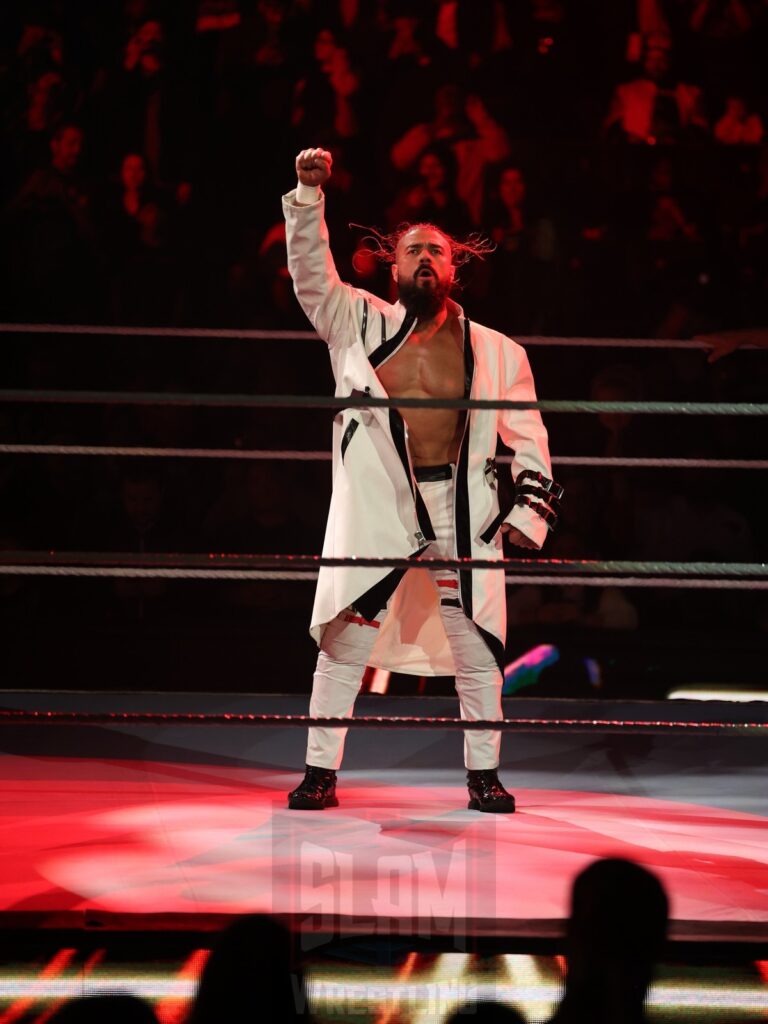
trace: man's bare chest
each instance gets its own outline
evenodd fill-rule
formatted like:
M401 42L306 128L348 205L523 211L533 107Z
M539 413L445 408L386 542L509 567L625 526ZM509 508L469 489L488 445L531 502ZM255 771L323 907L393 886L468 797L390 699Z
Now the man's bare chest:
M427 339L414 332L393 357L377 369L377 374L388 393L393 396L420 395L431 397L457 398L464 395L464 360L461 333L447 326Z

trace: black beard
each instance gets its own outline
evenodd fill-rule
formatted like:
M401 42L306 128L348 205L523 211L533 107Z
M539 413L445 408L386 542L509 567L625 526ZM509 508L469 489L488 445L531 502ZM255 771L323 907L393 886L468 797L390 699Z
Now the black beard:
M408 314L415 317L419 320L429 320L436 316L444 307L450 291L450 285L435 279L433 287L429 288L420 287L415 281L398 281L397 286L399 299L405 308Z

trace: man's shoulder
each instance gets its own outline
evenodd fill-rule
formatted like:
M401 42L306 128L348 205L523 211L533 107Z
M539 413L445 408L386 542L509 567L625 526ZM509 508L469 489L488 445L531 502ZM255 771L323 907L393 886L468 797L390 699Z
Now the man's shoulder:
M471 329L475 334L480 336L485 340L494 345L511 347L515 349L522 349L522 346L511 337L495 329L479 323L475 321L471 321Z
M397 304L393 304L378 296L354 285L350 285L351 290L358 296L375 310L385 316L390 317L394 317L402 319L403 313Z

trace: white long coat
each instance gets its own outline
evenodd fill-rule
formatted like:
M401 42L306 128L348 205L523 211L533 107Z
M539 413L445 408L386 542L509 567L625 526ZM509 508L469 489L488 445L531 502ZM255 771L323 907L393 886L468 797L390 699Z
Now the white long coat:
M413 474L405 423L395 409L346 409L333 420L333 490L323 549L324 557L428 557L433 531ZM340 281L331 255L324 215L324 195L307 207L295 205L295 190L283 197L289 268L298 300L318 333L328 344L338 397L358 392L374 397L388 398L375 369L394 355L416 325L399 302L394 305ZM350 605L370 620L392 599L369 663L400 672L424 675L453 675L454 663L439 613L438 597L426 571L351 567L320 569L310 627L311 634L319 645L326 625ZM498 435L514 452L513 477L526 468L551 477L546 431L538 411L472 410L468 415L454 482L456 556L489 559L503 558L500 531L486 543L481 536L499 515L498 494L486 461L495 457ZM465 398L536 401L529 361L522 347L499 333L468 321L459 307L453 306L464 328ZM460 570L458 596L463 609L476 624L500 665L504 654L506 615L504 572L500 570ZM515 505L505 519L541 547L547 532L546 524L531 508Z

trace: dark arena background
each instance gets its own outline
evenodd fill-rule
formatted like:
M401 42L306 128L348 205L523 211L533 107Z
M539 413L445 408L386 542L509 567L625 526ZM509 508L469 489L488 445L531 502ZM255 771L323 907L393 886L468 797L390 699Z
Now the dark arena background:
M443 1022L462 1005L487 1020L549 1021L584 954L594 952L602 977L635 978L615 953L633 935L632 965L656 962L643 1017L561 1009L559 1022L768 1020L768 735L766 510L768 343L768 2L749 0L4 0L0 19L0 1024L98 1019L175 1022L305 1019L400 1024ZM324 188L332 249L342 280L394 303L390 271L371 254L371 233L428 221L459 238L481 231L496 251L461 268L458 299L469 317L523 344L531 363L558 482L566 488L558 527L539 554L504 544L508 622L501 773L518 800L514 816L467 810L455 680L367 670L339 781L340 807L297 814L285 801L303 772L309 695L317 649L307 633L330 496L334 381L327 351L297 303L288 270L281 196L296 186L295 155L309 146L331 150L334 172ZM634 862L662 884L669 902L665 944L642 946L639 904L627 889L589 943L568 928L573 879L603 857ZM220 988L191 1009L205 964ZM142 1003L74 1003L76 996L133 995ZM500 473L512 454L499 446Z

